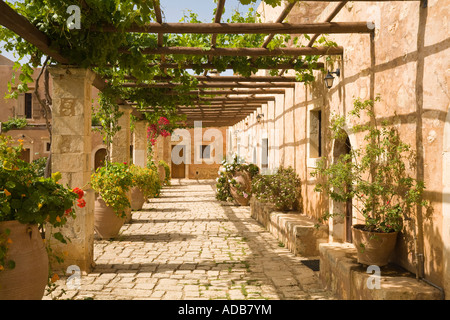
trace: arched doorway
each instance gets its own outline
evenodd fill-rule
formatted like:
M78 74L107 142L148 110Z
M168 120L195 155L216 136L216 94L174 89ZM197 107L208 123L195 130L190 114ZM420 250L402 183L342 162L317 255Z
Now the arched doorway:
M105 159L107 154L107 150L104 148L100 148L102 149L97 150L95 154L94 165L94 169L97 170L97 168L102 167L104 164Z
M352 233L351 229L353 216L353 208L352 199L350 199L345 203L336 201L332 201L332 213L341 213L341 216L333 216L333 237L341 240L345 242L352 242ZM350 139L348 135L344 138L335 140L334 144L333 153L333 161L335 162L341 157L350 153L352 149ZM352 187L350 185L346 186L347 190Z

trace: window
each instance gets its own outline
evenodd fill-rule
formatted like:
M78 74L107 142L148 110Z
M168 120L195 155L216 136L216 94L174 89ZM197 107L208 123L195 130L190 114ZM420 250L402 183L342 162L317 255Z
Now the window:
M46 142L45 145L45 150L46 152L50 152L51 150L51 143L50 142Z
M200 148L200 158L203 159L210 159L211 157L211 150L210 145L201 145Z
M25 93L25 116L27 119L31 119L32 117L32 94L30 93Z
M268 138L263 138L262 141L262 146L261 163L261 168L268 168Z
M310 113L310 126L309 130L310 136L309 143L310 141L309 150L309 158L320 158L322 155L322 115L321 110L311 110Z

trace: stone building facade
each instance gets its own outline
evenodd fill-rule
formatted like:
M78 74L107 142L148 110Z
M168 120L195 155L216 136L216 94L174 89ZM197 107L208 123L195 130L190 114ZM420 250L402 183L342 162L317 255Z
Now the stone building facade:
M153 157L156 162L163 160L170 166L172 178L199 179L217 179L218 173L222 160L226 157L227 143L227 127L203 127L199 125L197 128L176 129L172 135L168 137L159 137L154 147Z
M45 119L35 93L35 83L28 84L29 92L20 94L17 99L6 99L5 97L8 92L8 83L12 77L14 72L13 68L14 62L5 57L0 55L0 122L5 122L12 118L25 118L28 124L25 128L18 130L15 129L2 134L10 136L16 140L22 139L24 147L23 158L26 162L31 162L42 157L48 157L51 150L50 137L45 123ZM107 149L103 143L102 136L97 132L92 132L91 140L92 149L91 164L92 168L98 167L104 157L104 151ZM98 90L92 87L92 103L96 105ZM41 97L45 97L43 80L41 80L39 86L39 92ZM40 69L36 69L33 75L33 79L37 79ZM52 92L52 81L50 76L49 87L49 91Z
M367 21L375 24L374 36L363 34L328 35L327 38L344 47L344 54L325 61L326 71L340 70L340 77L335 76L333 87L327 89L323 80L326 74L315 70L316 80L311 84L296 83L295 89L286 89L285 95L277 95L276 102L270 102L230 129L231 135L228 151L241 154L249 161L272 170L282 166L294 168L302 180L303 213L316 220L335 205L323 195L314 191L316 181L311 175L319 158L325 156L330 160L345 151L345 146L339 145L330 138L329 126L332 115L346 115L353 107L354 99L373 100L378 94L382 100L374 105L377 119L390 120L398 129L404 141L411 145L418 155L415 177L426 182L425 198L431 203L431 210L419 210L408 231L402 234L394 258L395 263L444 289L448 297L450 293L450 178L450 117L449 113L450 89L450 50L449 1L428 0L426 7L422 1L365 2L349 1L332 21L350 22ZM314 2L302 1L297 4L287 18L288 22L303 23L324 22L336 6L338 2ZM353 216L347 224L341 220L329 221L329 241L344 243L349 242L348 231L350 225L363 222L360 216ZM275 21L282 8L275 8L262 4L258 9L264 22ZM360 148L365 145L364 134L353 134L349 123L347 134L351 148Z

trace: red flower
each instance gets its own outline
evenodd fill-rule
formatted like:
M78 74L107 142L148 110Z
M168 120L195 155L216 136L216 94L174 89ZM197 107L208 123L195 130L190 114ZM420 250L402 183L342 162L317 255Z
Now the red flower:
M72 212L72 208L68 208L70 209L65 210L65 215L68 215Z
M123 162L124 165L127 165L127 162Z
M81 208L85 207L86 203L87 202L83 199L78 199L77 202L77 206Z
M78 199L81 199L84 195L84 191L79 188L74 188L73 191L75 193L78 195Z

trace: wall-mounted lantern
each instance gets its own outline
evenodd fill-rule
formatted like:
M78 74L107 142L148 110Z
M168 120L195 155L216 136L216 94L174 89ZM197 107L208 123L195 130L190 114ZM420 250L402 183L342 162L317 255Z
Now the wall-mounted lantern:
M264 114L258 114L256 117L257 122L260 123L263 118L264 118Z
M334 78L332 74L336 74L337 77L341 76L340 75L340 69L338 68L335 72L331 72L329 71L324 79L326 87L329 89L333 86L333 84Z

